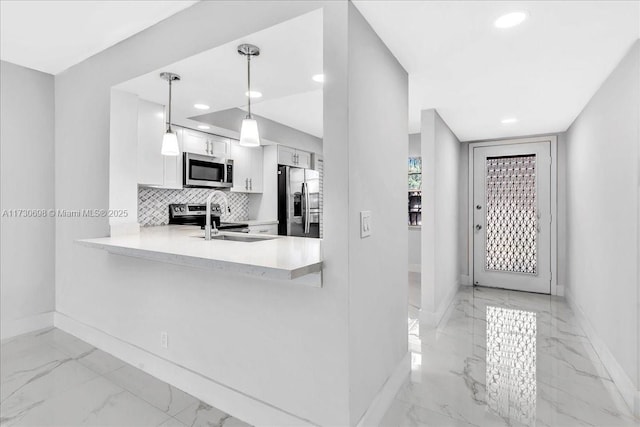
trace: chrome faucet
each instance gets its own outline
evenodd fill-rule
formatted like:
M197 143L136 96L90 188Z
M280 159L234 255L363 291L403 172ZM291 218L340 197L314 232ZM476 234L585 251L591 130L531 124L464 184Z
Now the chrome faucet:
M227 211L230 212L229 202L226 194L219 190L215 190L211 192L206 201L206 209L205 236L205 240L211 240L211 235L218 235L219 231L216 226L215 221L213 223L213 229L212 231L211 216L211 205L213 197L217 194L220 194L223 198L225 202Z

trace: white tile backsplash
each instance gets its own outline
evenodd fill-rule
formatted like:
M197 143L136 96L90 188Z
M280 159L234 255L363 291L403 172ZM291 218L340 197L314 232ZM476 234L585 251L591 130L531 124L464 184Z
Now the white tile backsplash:
M168 224L169 218L168 205L174 203L204 203L212 190L205 188L188 188L179 190L173 189L165 189L145 187L139 187L138 192L138 221L141 226L151 226L164 225ZM246 221L248 218L248 194L240 193L225 192L228 198L231 210L231 213L225 213L221 218L222 221ZM213 202L220 203L223 207L224 201L217 195Z

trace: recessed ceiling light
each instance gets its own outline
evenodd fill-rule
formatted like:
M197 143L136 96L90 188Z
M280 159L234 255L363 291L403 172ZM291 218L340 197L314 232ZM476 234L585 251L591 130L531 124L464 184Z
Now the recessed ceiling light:
M324 81L324 74L317 74L312 76L312 80L316 82L323 83Z
M520 24L526 20L528 16L526 12L519 11L521 12L514 12L506 14L501 16L494 22L494 26L501 29L514 27Z
M204 125L199 125L197 126L199 129L206 130L210 129L210 126Z
M262 93L258 91L252 91L254 90L245 92L245 96L247 96L251 98L258 98L262 97Z
M202 110L208 110L210 107L208 105L204 104L194 104L194 108Z
M518 122L518 119L514 117L511 117L503 119L501 121L502 124L510 124Z

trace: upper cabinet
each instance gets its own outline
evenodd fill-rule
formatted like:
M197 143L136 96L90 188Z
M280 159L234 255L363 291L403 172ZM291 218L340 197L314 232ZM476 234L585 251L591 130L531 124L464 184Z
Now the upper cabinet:
M298 167L303 168L311 168L311 153L304 151L298 150L294 148L278 145L278 164Z
M231 190L232 192L255 193L263 193L263 147L248 147L240 146L237 141L230 142L230 157L233 161L233 179L234 185Z
M165 131L164 106L144 100L139 100L138 109L138 133L137 156L137 181L139 185L166 188L182 188L182 169L181 156L163 156L161 153L162 141ZM178 135L178 139L180 142L180 129L174 128Z
M224 158L228 158L230 153L230 140L227 138L196 131L189 129L183 129L182 140L183 151L187 152Z

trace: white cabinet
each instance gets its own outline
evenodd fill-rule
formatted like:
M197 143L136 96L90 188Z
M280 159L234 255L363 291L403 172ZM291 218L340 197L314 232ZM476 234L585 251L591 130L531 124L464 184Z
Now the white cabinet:
M263 189L263 152L262 147L248 147L240 146L238 142L234 141L230 145L230 157L233 161L233 179L234 185L231 190L235 192L252 193L262 193Z
M311 153L304 151L298 150L294 148L278 145L278 164L292 166L303 168L310 168L311 164Z
M248 227L249 231L249 234L264 234L277 235L278 233L278 225L276 224L266 224L262 225L253 225Z
M162 140L165 132L164 106L144 100L139 100L138 109L138 133L137 156L137 181L139 185L166 188L182 188L182 169L181 156L165 156L161 155ZM178 140L180 141L179 129L173 128L178 134Z
M229 140L230 139L214 135L196 131L189 129L183 129L182 140L183 151L186 152L225 158L229 157Z

